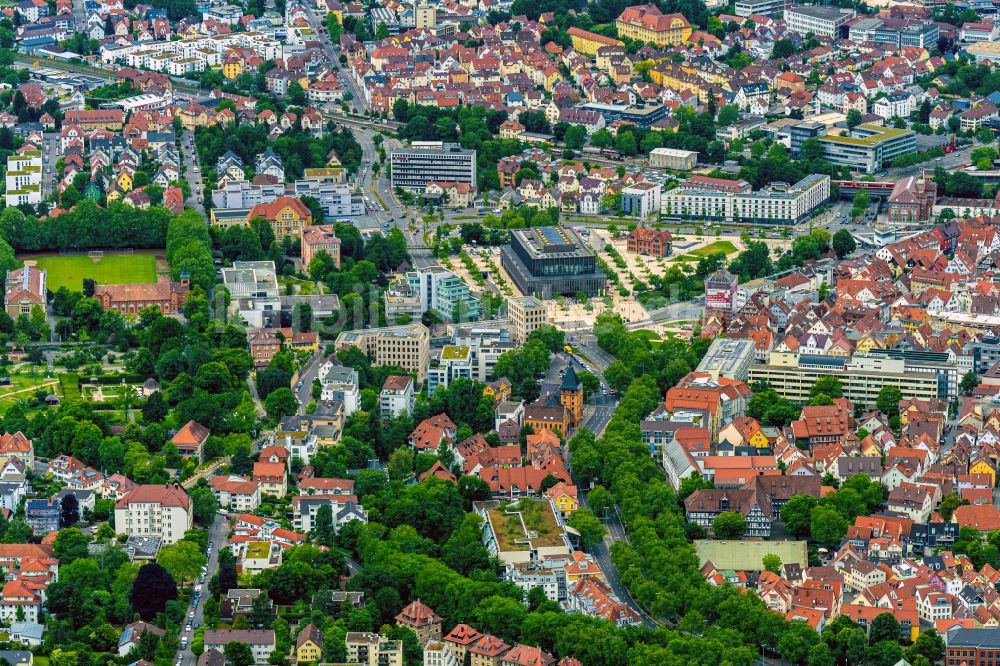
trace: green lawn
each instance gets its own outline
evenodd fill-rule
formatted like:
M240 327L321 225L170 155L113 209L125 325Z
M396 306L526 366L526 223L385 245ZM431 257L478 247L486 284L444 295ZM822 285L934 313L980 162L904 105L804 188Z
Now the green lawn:
M48 272L47 278L48 288L53 292L64 286L73 291L81 291L83 278L92 278L99 284L152 283L157 279L155 255L149 254L105 254L102 259L95 260L86 255L53 255L36 258L38 266Z
M47 393L57 393L58 380L52 379L47 380L41 375L34 377L19 375L10 376L12 382L10 386L0 387L0 412L5 410L22 399L33 400L33 389L44 386Z
M658 341L660 340L660 336L654 331L648 330L639 330L632 333L637 337L645 338L647 340L651 342Z
M701 248L691 251L690 254L699 257L706 257L720 252L728 255L736 252L738 250L733 243L729 241L715 241Z

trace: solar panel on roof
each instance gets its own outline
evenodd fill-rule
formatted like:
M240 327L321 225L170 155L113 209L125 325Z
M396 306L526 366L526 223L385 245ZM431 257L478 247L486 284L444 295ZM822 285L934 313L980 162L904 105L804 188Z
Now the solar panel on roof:
M551 227L544 227L539 230L547 244L563 244L565 241L558 229Z

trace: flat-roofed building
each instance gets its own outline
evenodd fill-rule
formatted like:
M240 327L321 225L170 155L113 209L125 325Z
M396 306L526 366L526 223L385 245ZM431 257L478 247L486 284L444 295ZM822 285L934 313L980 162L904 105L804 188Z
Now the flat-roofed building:
M536 227L528 229L511 230L511 244L502 248L501 259L503 267L522 293L547 298L560 294L571 294L582 293L588 296L597 296L606 290L607 278L596 262L596 256L575 231L566 227Z
M459 183L467 183L473 186L477 185L477 172L476 151L464 149L457 144L436 142L416 142L409 148L401 148L390 152L391 186L423 193L428 183L439 181Z
M842 27L855 16L855 10L831 6L798 5L785 8L784 17L790 31L805 35L810 33L831 38L839 38Z
M773 183L767 190L749 191L729 191L711 187L701 188L702 182L691 179L662 195L661 211L666 217L693 218L704 218L734 222L773 224L797 224L805 220L818 208L826 203L830 196L830 177L819 174L810 174L795 184Z
M650 166L656 168L662 168L680 171L690 171L697 164L698 152L678 149L661 147L653 149L650 153L649 160Z
M363 666L403 666L403 655L402 640L390 640L383 635L364 632L348 632L346 636L346 662Z
M371 329L344 331L338 337L334 345L338 351L346 347L355 346L368 355L374 365L389 365L398 366L416 374L418 381L423 381L430 361L430 339L429 330L421 324L415 323L410 325Z
M870 407L875 405L879 391L885 386L894 386L900 389L904 398L930 399L947 396L947 378L935 373L909 370L902 359L856 356L849 358L841 357L772 353L770 363L750 366L748 377L750 383L761 381L767 382L781 397L803 404L809 401L811 388L820 377L830 375L837 377L841 381L844 396L854 404Z
M735 4L735 15L744 18L748 17L753 14L763 16L782 17L785 11L791 7L791 0L738 0Z
M547 308L545 304L532 296L522 296L508 299L508 317L512 325L512 331L511 335L514 342L518 344L524 344L531 333L539 327L548 323Z
M891 162L896 158L916 151L916 135L912 130L892 128L869 124L863 124L856 127L848 134L836 136L830 135L818 137L824 151L824 159L834 164L848 166L853 170L873 173Z
M716 380L721 377L747 382L750 367L753 362L755 354L755 345L752 339L740 339L716 338L712 343L696 369L697 372L708 373Z
M624 215L641 218L645 218L659 213L662 189L662 184L651 182L640 182L622 189L620 194L621 210Z

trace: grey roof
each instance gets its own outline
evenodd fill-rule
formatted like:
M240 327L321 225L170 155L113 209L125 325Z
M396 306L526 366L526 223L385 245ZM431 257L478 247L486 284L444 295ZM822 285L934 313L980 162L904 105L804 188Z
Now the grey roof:
M1000 649L1000 628L970 628L956 627L947 632L946 644L950 647L962 647L996 649Z
M197 659L197 666L225 666L226 662L226 659L223 653L218 650L212 648L207 650Z
M275 643L275 634L273 630L219 630L217 631L206 631L204 637L204 643L206 647L218 645L224 645L231 642L241 642L250 645L268 645L273 646Z
M21 636L41 640L45 629L44 625L39 623L25 622L16 622L11 625L10 630L12 636Z
M876 456L865 456L861 457L849 456L840 456L837 460L837 465L838 475L843 478L858 474L863 474L869 476L881 476L882 472L882 462L880 457Z
M694 469L688 457L679 443L674 440L664 445L663 450L663 454L665 458L669 459L678 478L690 473Z
M0 651L0 660L5 660L13 666L24 663L25 664L32 663L32 655L30 652L22 650L7 650L5 651Z

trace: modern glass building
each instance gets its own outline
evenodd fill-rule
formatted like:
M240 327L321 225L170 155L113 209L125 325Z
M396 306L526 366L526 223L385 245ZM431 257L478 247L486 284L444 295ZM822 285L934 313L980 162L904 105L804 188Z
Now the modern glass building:
M572 229L563 227L538 227L526 229L516 229L511 232L511 244L502 248L501 259L503 267L522 293L548 299L557 294L570 295L582 293L589 297L602 294L606 288L607 278L597 264L595 254Z

